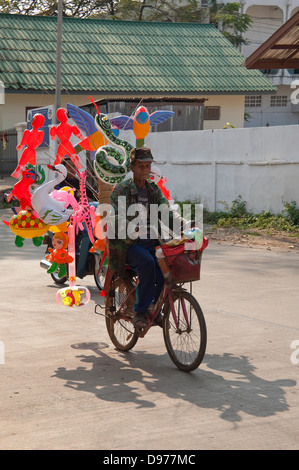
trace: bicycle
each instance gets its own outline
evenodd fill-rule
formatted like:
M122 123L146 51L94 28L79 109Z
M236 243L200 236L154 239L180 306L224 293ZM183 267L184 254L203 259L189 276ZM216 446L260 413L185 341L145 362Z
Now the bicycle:
M207 340L207 332L205 319L201 308L194 296L182 286L187 282L191 282L200 278L200 270L202 253L208 244L208 239L204 238L200 248L186 251L184 246L176 247L176 253L161 244L170 273L166 277L162 293L150 313L148 326L141 333L137 332L133 324L133 314L132 310L135 302L138 279L133 271L128 268L126 278L115 277L108 267L105 287L109 286L105 296L105 316L107 332L112 342L117 349L123 351L128 351L135 346L139 338L143 338L154 324L159 314L163 316L163 335L166 349L172 362L181 370L188 372L195 370L201 363L205 355ZM101 305L95 305L95 313L99 313L96 308Z

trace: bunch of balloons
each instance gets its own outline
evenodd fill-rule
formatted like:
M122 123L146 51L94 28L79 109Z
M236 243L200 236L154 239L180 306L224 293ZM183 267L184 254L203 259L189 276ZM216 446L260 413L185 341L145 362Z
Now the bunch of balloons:
M89 238L93 246L91 250L105 251L105 237L99 216L95 214L95 208L89 205L86 193L86 173L78 155L83 150L90 150L96 176L101 180L112 185L123 180L130 170L129 154L133 146L118 137L119 130L132 129L135 135L137 148L142 146L151 126L156 125L171 117L174 113L170 111L155 111L151 115L143 105L139 107L133 117L121 116L110 119L98 110L95 118L75 105L68 104L67 109L59 108L56 113L59 124L51 126L50 133L51 140L58 140L58 147L53 165L47 165L54 176L45 182L45 172L37 162L36 150L44 140L44 132L42 128L46 118L37 112L32 119L32 130L26 129L17 150L23 151L18 164L11 176L18 179L10 193L6 195L7 202L19 201L19 207L13 207L13 215L9 221L3 221L16 236L15 243L17 247L22 247L25 239L32 239L34 246L40 246L43 241L43 235L48 231L54 232L52 245L46 258L51 264L48 273L52 273L59 268L59 276L64 277L68 272L69 286L58 291L56 298L58 304L68 307L77 307L85 305L90 300L90 294L87 288L76 285L75 245L75 234L85 226L88 230ZM63 162L65 157L70 158L75 166L80 185L80 200L75 199L73 189L67 186L57 189L58 185L62 185L67 176L67 170ZM165 186L167 179L162 177L159 168L153 168L152 179L157 183L168 200L173 202ZM74 145L70 140L73 135L80 141ZM68 123L69 114L75 125Z

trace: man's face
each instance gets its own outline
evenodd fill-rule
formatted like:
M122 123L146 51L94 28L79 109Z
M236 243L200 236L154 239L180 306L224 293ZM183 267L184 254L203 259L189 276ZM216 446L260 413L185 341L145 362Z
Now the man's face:
M142 180L146 180L149 178L151 170L151 162L142 162L137 160L133 166L132 167L132 171L134 175L135 178Z

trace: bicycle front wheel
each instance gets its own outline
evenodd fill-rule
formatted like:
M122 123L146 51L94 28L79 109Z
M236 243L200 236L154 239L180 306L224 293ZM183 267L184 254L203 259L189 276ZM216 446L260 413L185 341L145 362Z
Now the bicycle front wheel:
M206 324L202 310L196 299L189 293L185 291L181 291L172 295L174 307L174 313L172 311L169 299L164 310L164 323L163 332L165 345L168 353L172 361L180 370L188 372L192 371L198 367L204 358L206 348L207 338Z
M133 284L130 281L119 278L112 281L106 302L105 311L107 332L112 342L117 349L123 351L128 351L134 347L138 339L133 323L130 321L129 317L135 302L135 292Z

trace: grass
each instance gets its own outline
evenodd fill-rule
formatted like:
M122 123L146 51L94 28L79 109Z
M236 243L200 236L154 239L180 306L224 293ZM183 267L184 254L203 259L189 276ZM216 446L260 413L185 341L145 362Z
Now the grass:
M284 201L284 209L281 214L274 214L269 211L264 211L258 214L248 211L246 207L247 203L241 199L241 195L229 205L226 202L220 201L223 206L223 210L219 210L214 212L203 210L203 222L206 224L211 225L215 228L220 227L228 228L235 227L245 231L250 230L251 235L259 235L259 230L266 230L270 236L272 232L281 231L288 232L291 234L299 237L299 209L294 200L290 203ZM191 215L194 216L194 207L196 203L189 201L177 202L181 206L187 203L192 204L192 208Z

